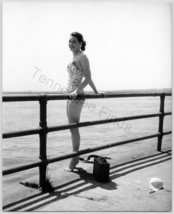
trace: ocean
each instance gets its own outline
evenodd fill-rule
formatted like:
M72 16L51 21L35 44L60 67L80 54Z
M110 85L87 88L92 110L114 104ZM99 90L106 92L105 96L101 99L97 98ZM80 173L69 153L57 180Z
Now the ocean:
M159 117L155 118L152 118L126 121L85 127L80 128L81 140L81 144L80 149L84 149L128 139L156 133L158 131ZM118 98L96 99L86 99L81 115L81 119L80 122L97 120L137 115L155 113L159 112L160 102L160 97L138 97L136 98ZM2 150L2 158L3 170L6 169L34 162L39 160L39 135L31 135L29 136L19 137L3 139ZM30 102L4 102L2 106L3 114L2 133L38 128L39 126L39 102L35 101ZM48 133L47 140L47 152L48 158L52 158L58 156L72 152L71 137L69 129L64 131L59 131ZM58 101L48 101L47 108L47 127L68 124L66 113L66 100ZM164 131L168 131L172 129L172 120L171 116L165 116L164 123ZM172 111L172 101L171 96L165 98L165 112ZM163 138L171 138L171 134L167 136Z

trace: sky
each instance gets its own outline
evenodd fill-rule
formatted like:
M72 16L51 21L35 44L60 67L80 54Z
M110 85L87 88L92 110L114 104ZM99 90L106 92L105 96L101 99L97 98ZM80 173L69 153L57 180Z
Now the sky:
M87 43L85 54L89 57L92 78L98 90L154 89L171 88L171 3L155 2L142 2L100 1L95 1L62 0L55 2L3 2L3 27L2 31L3 57L3 62L2 85L3 91L58 91L66 88L68 79L67 66L73 57L68 45L70 33L76 31L82 33ZM88 85L85 90L92 90Z

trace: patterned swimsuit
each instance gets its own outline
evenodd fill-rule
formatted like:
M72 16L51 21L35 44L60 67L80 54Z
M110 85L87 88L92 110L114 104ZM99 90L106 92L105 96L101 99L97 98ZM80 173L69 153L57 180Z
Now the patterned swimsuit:
M80 69L79 64L78 66L77 62L74 61L68 65L67 69L69 77L68 79L68 83L67 92L70 93L77 89L80 84L81 84L84 74L82 69ZM86 99L83 96L79 95L74 99L75 98L70 98L70 102L73 103L84 103L82 102Z

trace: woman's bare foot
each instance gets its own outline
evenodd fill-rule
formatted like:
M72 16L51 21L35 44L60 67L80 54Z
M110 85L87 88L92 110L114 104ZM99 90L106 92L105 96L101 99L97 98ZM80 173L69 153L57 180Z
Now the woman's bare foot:
M71 159L71 161L68 168L67 166L64 170L67 171L72 172L75 168L76 166L79 162L79 157L75 157Z
M63 169L65 170L64 171L72 172L74 169L69 169L71 168L67 167Z

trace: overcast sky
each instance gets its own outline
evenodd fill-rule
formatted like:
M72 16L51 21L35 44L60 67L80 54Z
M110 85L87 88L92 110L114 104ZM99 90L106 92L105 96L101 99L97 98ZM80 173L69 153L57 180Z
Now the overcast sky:
M61 1L56 2L7 2L3 3L3 91L55 91L66 87L67 81L67 65L72 58L72 54L68 47L69 36L71 32L77 31L83 34L87 44L85 52L89 58L92 75L93 80L98 90L148 89L155 88L171 88L171 3L147 2L148 3L138 2L100 1ZM86 90L90 89L89 85Z

